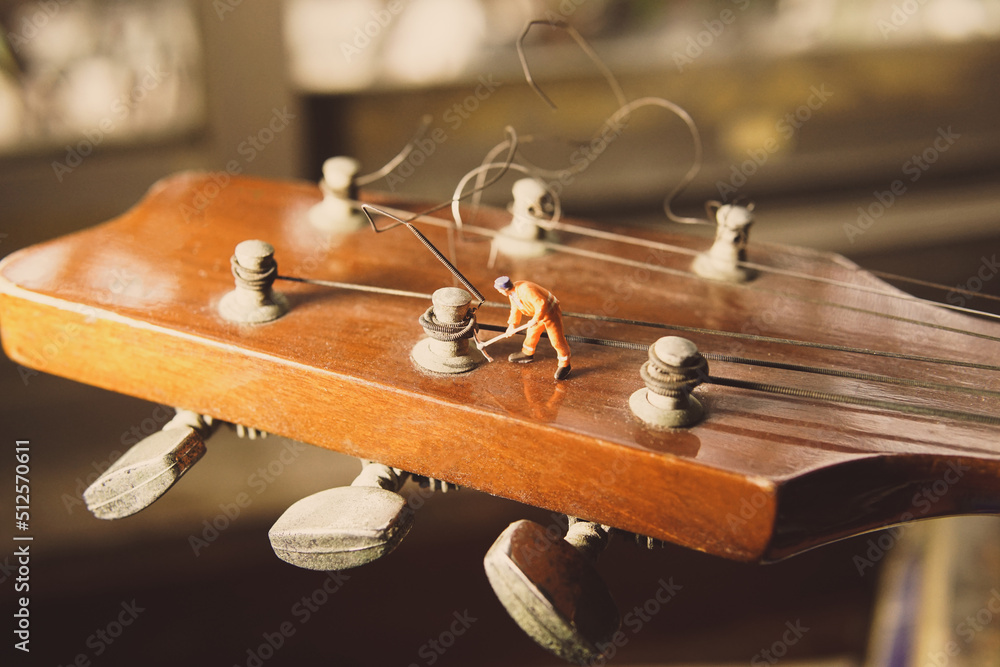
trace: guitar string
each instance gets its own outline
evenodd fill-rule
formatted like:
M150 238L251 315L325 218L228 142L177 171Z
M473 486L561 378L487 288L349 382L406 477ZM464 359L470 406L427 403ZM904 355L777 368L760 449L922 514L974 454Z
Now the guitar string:
M729 283L725 285L739 289L747 289L794 299L820 306L833 307L956 334L974 337L992 341L1000 341L1000 337L926 321L908 318L879 311L875 311L792 293L776 291L751 283ZM538 241L538 243L556 252L562 252L636 268L640 268L694 280L708 280L696 274L689 272L621 257L607 253L586 250L548 241ZM463 224L462 230L490 237L499 235L496 230ZM423 220L445 228L452 228L454 223L445 219L428 217ZM969 309L972 313L995 317L991 314ZM385 211L406 214L384 206ZM923 300L934 306L944 305L937 302ZM899 296L892 293L884 292L884 296ZM651 251L658 248L650 246ZM851 286L845 282L844 287ZM380 231L392 228L388 227Z
M630 320L622 320L618 322L698 333L750 339L756 342L769 342L836 351L885 357L995 371L1000 370L1000 367L982 364L900 353L896 353L844 346L732 332L728 332ZM415 214L389 207L382 207L381 212L409 216L409 220L425 222L448 229L453 228L454 223L443 219ZM687 278L699 278L698 276L674 269L645 264L632 260L618 259L622 262L631 262L641 267ZM494 230L484 228L465 226L468 230L489 236L497 234ZM569 247L559 244L545 243L556 251L570 252ZM593 253L603 259L613 261L614 257ZM930 323L922 323L914 321L914 323L932 327L941 327ZM591 252L573 249L578 254ZM579 317L588 317L584 314L575 314ZM370 206L361 202L353 202L361 205ZM605 318L610 322L617 318ZM592 318L599 318L602 316L588 316ZM400 223L386 228L382 232Z
M706 381L710 383L756 391L794 397L856 405L919 415L996 425L1000 425L1000 418L980 414L940 409L842 394L714 376L707 376ZM869 381L944 390L986 397L1000 397L1000 392L926 382L832 369L771 362L730 355L719 355L712 353L703 353L706 359L740 364L760 366ZM349 283L277 275L275 279L381 294L429 300L432 295L425 293ZM626 341L567 335L569 341L641 351L648 351L649 344ZM479 328L502 332L505 328L497 325L478 324ZM480 305L508 308L505 304L487 301ZM563 313L569 317L582 315L574 313Z
M746 268L868 293L887 297L1000 320L1000 315L914 296L908 294L811 275L752 262L738 261L737 265ZM561 231L639 246L652 250L661 250L695 257L701 255L700 251L679 246L581 226L560 221L554 220L538 221L538 226L550 230ZM824 300L818 300L803 296L794 295L802 300L819 305L830 305L924 326L942 327L945 331L995 340L1000 339L988 335L887 314L880 311L871 311ZM476 228L462 225L456 204L453 208L453 217L464 239L464 230L484 232L486 228ZM734 286L770 293L775 293L752 283L748 284L734 284ZM698 279L705 279L697 274L677 270L663 272ZM485 164L478 169L503 166L498 163L493 165ZM562 250L563 244L549 246L556 250ZM786 296L791 296L784 292L780 293ZM608 253L606 257L615 257Z
M742 389L792 397L854 405L921 416L994 425L1000 425L1000 418L979 414L901 403L851 395L805 389L775 384L741 380L710 375L704 379L708 383ZM833 369L778 363L735 356L703 353L705 359L748 365L759 366L868 381L927 388L973 395L981 397L1000 397L1000 392L927 382ZM340 282L277 276L277 279L383 294L430 300L432 295L418 292ZM614 347L639 351L647 351L650 345L636 342L566 335L568 341ZM478 324L480 329L502 331L506 328L497 325ZM507 307L504 303L484 302L480 305Z
M805 389L783 385L709 375L704 378L706 383L793 397L855 405L936 418L947 418L996 426L1000 424L1000 417L976 413L944 409L838 393ZM935 389L983 396L1000 397L1000 392L933 383L926 383L899 378L831 369L777 363L728 355L701 353L706 359L725 362L768 367L816 374L829 375L853 379ZM650 348L648 344L617 340L566 335L568 342L584 343L646 352ZM483 329L503 331L504 327L493 325L479 325Z
M946 392L966 394L982 398L1000 398L1000 391L991 390L883 375L858 371L853 371L764 360L733 355L708 352L700 352L706 359L713 361L799 372L907 387L929 389ZM568 334L567 341L641 351L647 351L650 344ZM495 331L505 331L504 327L498 325L480 324L478 328Z
M802 295L773 290L751 284L727 283L728 286L781 296L798 300L816 305L838 308L939 330L994 341L1000 341L1000 337L895 315L878 311L874 311L820 299L816 299ZM585 250L550 242L539 242L552 250L632 267L650 270L691 279L704 279L692 273L639 261L598 252Z
M943 291L953 292L973 297L980 297L984 299L1000 302L1000 296L975 291L957 286L949 286L933 282L892 273L888 272L866 269L867 272L875 276L888 280L910 283Z
M1000 418L977 413L972 413L886 401L853 395L839 394L800 389L793 387L711 376L705 380L713 384L813 400L821 400L900 412L908 414L941 418L945 418L978 423L994 426L1000 425Z
M738 261L734 263L740 267L825 284L842 288L856 290L896 299L929 305L942 308L996 319L1000 319L1000 315L956 305L918 297L903 293L802 273L795 271L748 261ZM665 243L630 236L623 234L598 230L563 222L542 221L538 223L540 227L634 245L653 250L661 250L695 257L703 253L701 251ZM746 286L753 288L752 284Z
M780 344L894 359L991 371L1000 372L1000 366L965 361L863 348L767 336L762 335L652 322L608 316L573 312L563 312L564 316L612 323L647 327L668 330L741 339L757 342ZM487 302L483 305L503 305L495 303Z
M914 362L953 366L1000 372L1000 366L996 366L971 362L885 351L764 336L752 334L652 322L570 311L564 311L562 316L573 318L691 333L735 338L758 342L779 344L882 357ZM277 275L276 279L313 285L385 295L431 300L433 294L353 283ZM509 304L484 300L482 306L508 310ZM480 323L480 328L491 330L492 325ZM578 337L582 343L591 341L583 337ZM634 343L634 345L643 345L648 348L648 344ZM749 359L737 363L750 363ZM982 393L980 389L978 395L990 395Z

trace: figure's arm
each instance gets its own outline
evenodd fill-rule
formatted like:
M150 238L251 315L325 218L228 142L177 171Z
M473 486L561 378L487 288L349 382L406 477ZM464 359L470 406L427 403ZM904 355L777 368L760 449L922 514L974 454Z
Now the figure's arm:
M508 318L508 326L504 334L504 336L508 338L512 336L516 327L520 324L521 318L521 313L512 300L511 305L511 312Z

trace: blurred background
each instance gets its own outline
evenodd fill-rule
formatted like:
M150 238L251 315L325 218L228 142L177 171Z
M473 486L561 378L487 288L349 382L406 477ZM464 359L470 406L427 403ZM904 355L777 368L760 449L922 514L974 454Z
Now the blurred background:
M864 266L999 295L1000 278L986 270L1000 246L1000 0L716 0L712 2L584 0L290 0L279 2L148 0L3 0L0 4L0 254L109 219L131 207L157 179L180 170L224 170L273 178L318 180L324 158L350 154L373 172L394 156L429 115L427 142L390 178L372 186L438 202L450 197L459 179L502 139L505 125L543 139L523 146L532 163L563 170L574 160L572 140L587 140L618 105L607 81L566 34L539 25L524 42L534 76L559 108L552 110L525 84L514 44L528 19L563 20L577 28L619 79L627 97L663 96L685 107L699 126L705 147L704 168L675 206L683 214L697 213L707 199L750 198L758 209L751 239L838 251ZM3 437L33 440L33 512L38 530L32 574L33 645L27 664L316 664L559 664L521 635L492 595L482 573L481 556L508 522L524 517L551 523L545 513L472 492L428 498L412 535L389 557L324 587L325 577L286 566L271 554L265 531L287 505L314 491L350 481L359 466L345 457L272 439L253 442L217 435L205 460L164 499L138 516L108 525L89 516L78 496L123 451L130 434L151 432L167 420L155 406L44 375L30 375L3 359ZM886 605L902 606L882 557L860 573L855 557L871 550L868 535L769 566L743 566L676 548L646 552L621 543L600 565L623 611L644 603L670 578L684 587L611 662L617 664L896 664L878 638ZM693 163L691 138L678 118L646 109L634 115L627 132L560 190L568 214L638 224L663 224L661 201ZM1000 623L984 623L957 655L939 653L960 623L947 614L918 664L1000 665ZM903 535L919 545L997 533L995 520L980 519ZM478 620L443 653L427 648L465 611ZM964 605L985 609L994 580L969 583ZM810 628L800 640L765 655L796 624ZM270 652L267 641L285 621L296 630ZM5 601L13 598L9 556L0 573ZM254 501L232 516L234 499L249 490ZM302 597L323 601L303 622ZM949 601L966 589L938 581ZM134 622L115 629L114 622L136 607ZM506 193L495 189L492 203L504 205ZM14 505L7 484L0 498Z

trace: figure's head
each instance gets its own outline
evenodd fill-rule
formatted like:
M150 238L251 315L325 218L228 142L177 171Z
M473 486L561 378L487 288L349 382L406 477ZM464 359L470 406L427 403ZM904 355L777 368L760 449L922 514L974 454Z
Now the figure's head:
M513 283L508 276L500 276L495 280L494 285L495 289L502 294L506 295L513 290Z

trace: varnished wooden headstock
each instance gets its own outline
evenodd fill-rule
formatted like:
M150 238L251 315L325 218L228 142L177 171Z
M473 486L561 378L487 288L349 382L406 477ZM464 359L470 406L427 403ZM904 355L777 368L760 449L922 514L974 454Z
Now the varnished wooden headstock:
M324 234L308 223L308 211L321 197L315 185L237 178L220 188L209 175L184 174L159 183L135 209L104 225L16 253L0 265L0 330L7 355L24 366L380 462L386 465L741 561L771 561L847 536L901 521L1000 510L1000 429L974 415L998 415L997 325L891 295L894 290L838 256L787 248L751 246L750 261L785 271L761 273L747 285L708 281L691 274L691 255L563 233L560 249L535 259L505 260L488 269L490 245L472 233L456 240L457 267L485 293L501 273L547 286L560 300L570 337L613 339L634 344L622 349L573 339L573 373L567 381L554 382L555 354L543 344L533 365L508 364L506 354L519 348L513 339L489 348L499 360L457 375L435 375L414 364L410 351L425 336L417 321L431 300L278 279L273 287L288 299L288 314L262 325L237 325L219 315L219 301L234 288L229 259L240 241L259 238L273 245L280 275L428 294L454 283L443 267L403 228L377 235L366 227L349 234ZM711 380L694 391L705 408L705 419L688 429L653 429L631 414L629 396L644 385L639 373L648 345L664 335L683 335L709 358ZM878 375L962 388L911 386L719 361L717 355ZM644 229L642 239L703 251L705 241ZM960 366L850 352L845 347L980 364ZM476 225L496 230L511 221L507 212L480 210ZM788 386L816 393L807 398L756 391L746 383ZM507 310L486 304L477 313L480 324L505 326ZM376 206L417 211L420 203L364 194ZM437 247L449 247L445 227L417 224ZM873 399L871 406L829 402L823 393ZM823 344L825 348L754 339L744 334ZM918 415L893 409L896 404L918 406Z

